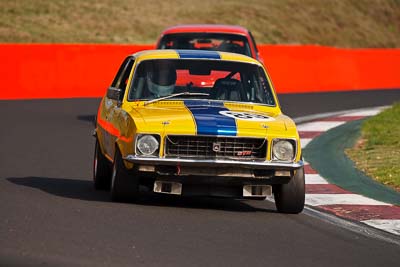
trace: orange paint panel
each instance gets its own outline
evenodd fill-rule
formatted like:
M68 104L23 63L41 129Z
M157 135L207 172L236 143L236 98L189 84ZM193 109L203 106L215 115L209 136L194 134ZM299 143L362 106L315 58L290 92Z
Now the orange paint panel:
M0 71L2 79L0 94L0 99L66 98L77 97L99 97L104 95L107 88L111 83L121 63L127 55L146 49L152 49L154 45L112 45L90 44L0 44ZM309 45L302 46L262 45L258 47L264 59L267 68L278 93L294 93L381 89L400 89L400 49L346 49Z
M265 59L265 63L276 89L278 93L294 93L339 91L358 90L381 89L400 89L400 49L344 49L331 47L315 46L295 46L265 45L260 47L260 51Z
M135 52L149 48L151 46L125 45L97 45L71 44L0 44L0 58L2 58L0 68L2 80L2 89L0 95L0 99L62 98L79 97L99 97L105 94L106 89L111 83L120 65L126 56Z

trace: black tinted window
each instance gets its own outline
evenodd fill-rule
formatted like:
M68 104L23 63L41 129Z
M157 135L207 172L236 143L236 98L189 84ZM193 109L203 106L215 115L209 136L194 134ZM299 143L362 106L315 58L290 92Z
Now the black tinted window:
M208 33L183 33L181 34L173 34L165 35L161 40L159 44L158 49L193 49L221 51L227 52L231 52L246 55L251 57L251 51L246 37L244 36L232 34Z

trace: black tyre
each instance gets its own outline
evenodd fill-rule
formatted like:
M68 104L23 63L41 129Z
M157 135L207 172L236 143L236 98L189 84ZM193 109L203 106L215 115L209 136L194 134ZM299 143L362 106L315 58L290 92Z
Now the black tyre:
M101 152L101 150L97 138L96 140L93 167L93 177L94 185L95 189L100 190L109 190L111 185L111 164L107 159Z
M134 172L130 172L126 169L121 155L118 149L116 149L116 153L115 155L111 178L111 197L112 201L123 202L129 202L133 201L137 198L139 194L139 190L138 179Z
M299 213L303 210L305 201L305 180L304 169L300 167L296 172L294 176L289 183L285 184L277 185L273 186L274 197L276 206L278 211L282 213L288 213L295 214Z
M259 201L263 201L267 198L264 196L260 196L258 197L251 197L250 199Z

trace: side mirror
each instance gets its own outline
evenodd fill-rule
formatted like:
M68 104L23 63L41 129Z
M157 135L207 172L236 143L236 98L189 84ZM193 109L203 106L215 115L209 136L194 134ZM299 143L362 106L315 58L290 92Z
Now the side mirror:
M122 95L122 90L118 88L113 87L109 87L107 91L107 96L108 98L113 100L122 101L123 93Z

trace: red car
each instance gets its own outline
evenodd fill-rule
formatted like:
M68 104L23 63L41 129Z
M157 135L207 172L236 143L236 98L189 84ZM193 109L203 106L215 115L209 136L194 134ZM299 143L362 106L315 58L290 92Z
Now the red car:
M243 54L256 59L263 63L263 60L258 52L254 38L249 30L240 26L208 24L194 24L192 25L179 25L168 28L164 30L158 40L156 47L158 49L192 49L209 50L229 52Z

